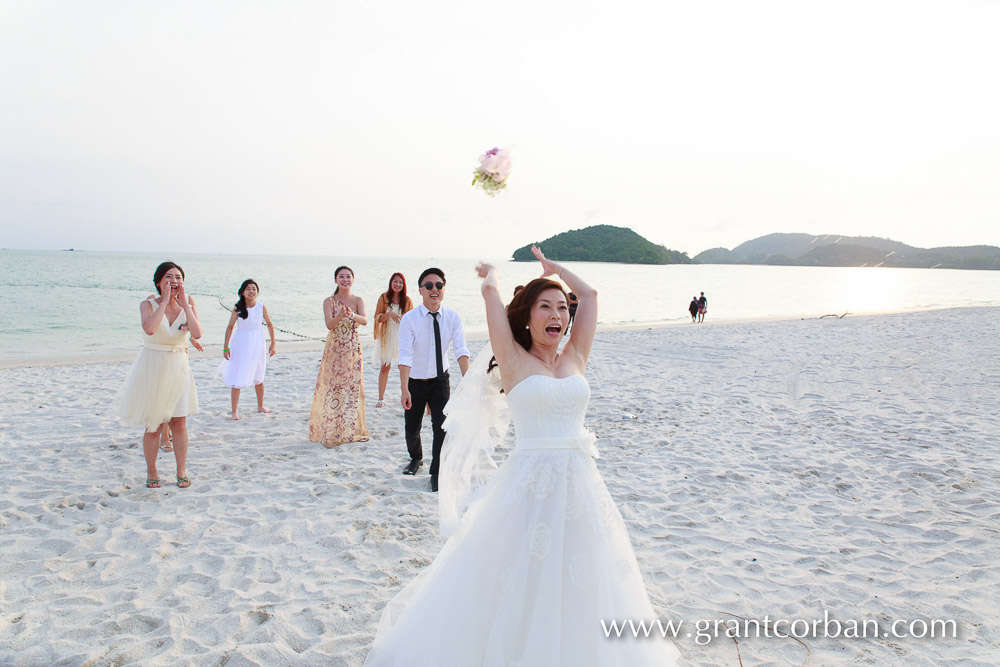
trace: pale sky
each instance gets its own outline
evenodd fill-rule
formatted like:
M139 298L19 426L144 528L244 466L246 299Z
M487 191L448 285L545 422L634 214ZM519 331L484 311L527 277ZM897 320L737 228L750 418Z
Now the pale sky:
M922 247L1000 243L1000 2L993 0L691 1L505 0L501 2L371 0L182 2L1 0L0 16L0 247L14 248L501 258L523 244L594 223L626 226L665 246L693 254L776 231L884 236ZM469 186L478 155L494 145L513 148L514 168L506 191L493 200Z

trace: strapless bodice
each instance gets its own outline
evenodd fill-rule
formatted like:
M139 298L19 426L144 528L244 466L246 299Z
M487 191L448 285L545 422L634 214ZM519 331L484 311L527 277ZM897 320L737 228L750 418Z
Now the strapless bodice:
M520 382L509 392L507 398L518 441L545 438L567 438L585 434L584 418L590 395L589 385L582 374L559 378L541 375L531 375Z

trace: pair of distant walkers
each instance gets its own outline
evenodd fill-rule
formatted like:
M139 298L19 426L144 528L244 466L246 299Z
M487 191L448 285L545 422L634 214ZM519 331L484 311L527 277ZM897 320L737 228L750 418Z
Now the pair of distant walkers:
M707 312L707 299L704 292L701 292L701 297L693 297L688 309L692 319L692 323L697 322L703 322L705 315Z

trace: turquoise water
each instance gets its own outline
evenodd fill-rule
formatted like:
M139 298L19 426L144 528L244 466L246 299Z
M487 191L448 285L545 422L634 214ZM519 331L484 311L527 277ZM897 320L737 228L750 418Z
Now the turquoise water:
M221 345L235 293L243 279L252 277L261 285L261 298L279 331L278 342L325 337L321 302L334 289L333 270L342 263L351 266L356 273L355 293L363 298L370 313L394 270L407 276L409 292L417 302L416 280L421 270L434 265L445 271L448 281L445 304L459 311L470 334L485 332L485 319L473 259L396 259L305 256L263 256L0 250L0 358L66 356L134 350L140 344L139 303L153 291L152 274L159 261L173 260L185 268L187 292L196 298L205 329L204 345ZM566 264L600 292L599 322L604 325L686 323L690 297L704 291L709 298L709 321L922 309L964 306L1000 306L1000 272L919 269L684 265L652 266L587 263ZM497 260L504 293L538 275L538 265ZM370 326L362 340L371 341Z

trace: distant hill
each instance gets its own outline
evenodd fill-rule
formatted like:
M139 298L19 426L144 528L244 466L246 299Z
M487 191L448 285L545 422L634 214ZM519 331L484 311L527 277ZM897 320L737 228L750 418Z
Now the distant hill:
M661 245L656 245L629 229L607 225L597 225L578 230L573 230L556 235L537 243L547 257L556 261L581 261L644 264L672 264L693 262L686 253L670 250ZM513 254L513 261L536 261L530 250L532 243L517 249Z
M878 237L852 237L837 235L813 235L797 233L774 233L748 241L731 250L720 248L709 249L695 256L694 263L791 265L806 266L879 266L921 268L943 268L1000 270L1000 248L991 246L952 247L925 249L913 247L900 242Z
M732 252L728 249L720 247L706 250L698 254L693 260L695 263L710 264L731 264L738 263Z

